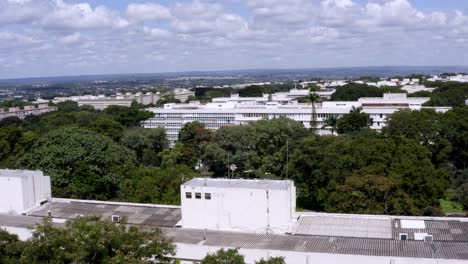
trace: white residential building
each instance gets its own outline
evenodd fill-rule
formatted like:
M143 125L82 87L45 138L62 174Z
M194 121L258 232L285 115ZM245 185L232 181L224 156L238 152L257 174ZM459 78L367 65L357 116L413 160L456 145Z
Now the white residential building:
M310 124L312 112L312 106L309 104L302 104L295 101L290 101L286 104L282 104L278 102L265 102L265 98L261 98L256 102L255 100L247 102L225 102L202 104L196 102L192 102L188 104L167 104L162 108L149 108L148 111L153 112L155 116L143 122L142 126L146 128L165 128L168 138L172 144L176 142L178 138L178 134L184 124L197 121L205 124L206 128L213 130L226 126L243 125L263 119L269 119L282 117L286 117L302 123L306 128L310 128ZM362 111L369 114L373 120L372 129L379 130L386 125L386 117L402 109L408 109L417 110L425 108L421 105L429 100L429 98L423 98L407 97L406 94L386 94L380 98L362 98L357 101L326 101L316 105L317 125L320 134L331 134L330 128L324 127L326 119L331 116L335 116L339 118L348 113L354 108L362 107ZM445 107L438 107L434 110L441 112L447 111L451 108Z
M19 118L22 119L29 115L39 115L44 114L50 112L57 111L57 107L53 106L48 106L48 104L40 104L36 106L37 105L24 106L22 110L20 107L11 107L6 110L2 108L0 108L0 120L4 118L10 117L14 116Z

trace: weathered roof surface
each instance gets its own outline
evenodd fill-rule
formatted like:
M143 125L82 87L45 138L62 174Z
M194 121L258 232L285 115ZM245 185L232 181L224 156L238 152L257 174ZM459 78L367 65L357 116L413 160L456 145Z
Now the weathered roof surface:
M148 206L135 204L101 203L94 203L83 201L70 201L66 202L60 201L53 201L46 204L37 210L30 212L29 215L43 217L47 216L49 210L54 218L72 219L80 215L90 215L101 216L99 217L110 219L112 215L118 215L126 218L128 224L157 226L164 227L174 227L181 219L181 210L177 207L160 207L148 205Z
M468 259L468 243L454 242L441 242L403 241L387 239L354 238L342 237L304 236L251 234L187 229L163 229L163 232L176 243L199 244L210 246L274 250L319 253L339 254L400 257L417 258L454 259Z
M271 190L273 189L278 190L286 190L292 183L292 181L280 180L266 180L236 179L224 179L202 178L195 178L185 183L181 186L197 187L205 187L228 188L256 189L260 189Z
M316 216L306 216L300 218L296 225L296 227L293 233L301 235L333 236L340 237L371 238L381 238L392 239L392 219L376 219L349 217L338 217Z
M35 217L18 215L0 214L0 226L6 226L22 228L27 228L31 227L40 222L41 222L42 218L40 217Z
M398 239L400 233L405 233L409 235L408 239L415 239L415 234L421 233L425 233L429 235L432 235L434 240L439 241L455 241L464 242L468 244L468 222L463 222L456 220L451 220L449 219L445 221L428 220L424 220L424 228L402 228L401 220L395 219L392 224L393 230L393 238Z

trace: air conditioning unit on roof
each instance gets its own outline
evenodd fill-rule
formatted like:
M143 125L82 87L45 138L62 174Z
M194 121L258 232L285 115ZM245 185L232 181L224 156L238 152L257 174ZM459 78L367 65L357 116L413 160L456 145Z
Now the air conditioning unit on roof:
M112 215L111 217L111 221L115 223L120 223L121 219L122 218L118 215Z

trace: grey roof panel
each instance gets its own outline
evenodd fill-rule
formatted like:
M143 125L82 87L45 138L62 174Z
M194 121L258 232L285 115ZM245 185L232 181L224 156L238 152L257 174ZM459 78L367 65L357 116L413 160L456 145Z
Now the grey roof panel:
M125 204L121 205L103 204L80 202L54 202L54 201L44 205L44 206L37 210L30 212L30 215L40 217L44 217L48 215L49 210L54 218L72 219L79 215L93 215L105 218L109 218L113 215L118 215L122 217L126 217L129 224L158 226L165 227L174 227L181 219L180 208L170 208L137 206L127 205Z
M321 216L302 216L296 224L294 233L302 235L330 236L345 237L379 238L392 239L392 223L391 219L369 219L361 218L343 217Z
M468 259L468 243L454 242L435 242L431 243L420 241L403 241L388 239L378 239L360 238L340 237L276 235L248 234L235 233L229 232L186 229L168 229L166 228L162 231L175 242L180 243L197 244L203 242L204 245L213 246L246 248L257 249L278 250L304 252L319 253L342 254L376 256L386 256L416 258L459 259Z

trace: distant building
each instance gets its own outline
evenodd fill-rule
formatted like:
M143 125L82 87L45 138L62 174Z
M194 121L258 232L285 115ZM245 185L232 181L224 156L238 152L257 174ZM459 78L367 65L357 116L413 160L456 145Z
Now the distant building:
M7 117L11 117L14 116L23 119L27 116L30 115L39 115L44 114L50 112L57 111L57 107L53 106L48 106L48 104L41 104L37 105L34 105L26 106L22 109L19 107L11 107L6 110L2 108L0 108L0 120Z
M40 171L14 170L0 170L0 213L21 214L37 206L40 206L42 202L46 201L51 198L51 190L50 177L45 175Z
M115 96L108 96L100 95L96 96L92 95L74 96L68 97L57 97L52 100L55 103L63 102L68 100L77 102L80 107L86 105L91 106L98 110L102 110L112 105L115 106L119 106L130 107L134 101L144 105L154 104L160 99L159 93L147 92L149 93L134 93L136 94L128 93L123 94L118 92Z
M185 102L190 96L195 96L195 92L192 91L188 89L176 89L172 92L174 93L174 98L180 100L181 102Z
M133 100L131 99L124 99L110 98L106 98L102 97L104 98L86 99L79 99L77 100L78 106L91 106L95 109L97 110L101 110L105 109L110 106L116 106L131 107Z
M261 180L233 180L221 179L195 178L181 185L181 191L182 219L181 226L185 228L190 228L247 232L260 233L285 233L290 230L296 209L296 190L293 181Z
M265 96L257 98L245 98L235 97L213 100L213 103L203 104L192 102L188 104L167 104L162 108L149 108L148 111L153 112L155 116L143 122L142 126L146 128L156 128L160 127L165 129L169 140L173 144L177 141L179 132L186 123L197 121L205 124L206 128L214 130L227 126L243 125L266 118L271 119L281 117L286 117L302 123L306 128L310 128L312 109L311 104L300 103L283 96L277 101L270 101ZM331 116L341 117L355 108L362 107L362 111L369 114L373 121L370 129L381 130L386 124L388 116L402 109L420 110L430 98L407 97L407 95L394 93L375 98L361 98L357 101L326 101L316 105L317 125L319 134L331 134L330 128L325 126L325 120ZM448 111L450 107L434 107L435 111L442 112Z

